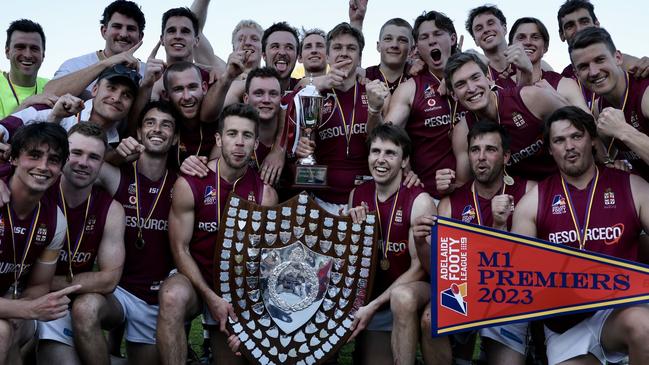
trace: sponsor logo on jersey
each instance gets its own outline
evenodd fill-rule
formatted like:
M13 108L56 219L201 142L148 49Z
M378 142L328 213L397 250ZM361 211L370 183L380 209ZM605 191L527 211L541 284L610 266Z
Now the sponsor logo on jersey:
M565 198L560 194L558 194L553 197L552 204L552 214L554 215L565 214L566 212L566 202Z
M136 193L136 187L135 183L133 183L129 185L128 190L128 194L133 195Z

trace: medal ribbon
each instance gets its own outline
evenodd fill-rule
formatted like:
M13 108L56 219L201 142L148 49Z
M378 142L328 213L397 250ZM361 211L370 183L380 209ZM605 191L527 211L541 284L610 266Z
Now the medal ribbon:
M14 300L17 296L18 285L18 281L22 275L24 264L33 240L36 226L36 222L38 221L40 214L41 207L41 203L39 202L36 212L32 216L32 220L29 227L30 235L29 233L27 244L24 250L23 250L20 267L18 273L16 271L14 266ZM9 228L11 233L11 237L13 250L13 261L15 267L17 265L16 254L16 247L15 243L13 221L12 216L11 207L7 207L8 214Z
M379 228L382 240L382 245L381 249L382 249L383 258L387 260L387 252L392 224L396 206L398 201L399 195L401 188L396 192L392 206L390 211L388 227L387 232L387 236L383 235L380 211L378 199L378 192L375 191L375 205L377 212L377 216L379 223Z
M346 144L346 155L349 156L350 142L351 139L355 120L356 104L357 100L358 82L355 82L354 89L354 100L350 126L348 131L345 115L342 106L336 93L335 89L332 89L335 99L337 107L338 107L343 124L344 128Z
M202 124L199 124L199 133L200 139L198 148L195 154L194 155L198 157L202 146L203 138L203 131ZM179 130L178 134L179 136L179 140L177 148L177 161L179 167L181 165L180 156L180 143L181 135Z
M388 78L385 75L381 70L379 66L379 71L382 77L385 84L391 92L394 89L390 87ZM400 85L402 81L403 76L403 72L402 72L394 88L398 87L398 85Z
M71 244L69 228L69 223L66 227L67 250L68 254L69 274L73 276L72 267L72 262L74 257L77 253L80 247L85 231L89 209L91 203L92 191L88 197L86 201L86 205L82 229L75 241L73 248L71 248ZM61 185L59 184L60 195L62 203L63 211L66 221L68 220L67 211L67 206L63 191Z
M479 201L479 197L476 189L475 188L475 182L473 182L471 188L473 201L474 203L474 207L476 210L476 216L478 225L482 225L483 218L482 220L482 218L480 205ZM501 195L505 193L506 185L503 181L503 185Z
M165 174L162 182L158 189L156 196L148 215L145 219L141 226L139 225L140 215L139 189L139 185L137 169L137 161L133 161L133 165L135 184L136 208L136 215L138 226L138 238L142 239L142 229L150 219L156 207L161 194L164 188L168 174L168 170L165 170Z
M452 105L449 97L442 97L446 100L448 107L450 115L450 125L448 133L449 137L452 137L452 132L454 128L455 123L455 119L457 111L457 107L458 103L456 102ZM439 85L441 85L441 81L433 72L429 70L429 74L437 81Z
M582 250L585 248L586 240L586 233L589 225L592 205L599 177L599 171L596 166L596 174L589 187L587 206L584 216L584 225L580 227L576 211L570 195L569 189L567 189L565 181L563 177L561 179L562 186L564 193L568 199L567 203L570 210L571 217L576 231L579 242L579 249Z
M3 73L7 80L8 84L17 104L18 107L21 103L17 94L14 87L13 83L11 82L9 74L6 72ZM37 90L38 86L37 81L34 86L34 90L32 94L32 95L36 95L38 93Z

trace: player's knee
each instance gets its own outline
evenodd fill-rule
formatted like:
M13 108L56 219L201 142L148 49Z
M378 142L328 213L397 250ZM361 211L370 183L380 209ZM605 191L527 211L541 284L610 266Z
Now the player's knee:
M0 322L0 352L6 352L12 344L14 336L14 332L13 327L9 321L2 319Z
M390 297L390 305L392 313L407 314L411 315L417 312L417 298L411 286L400 285L391 290Z
M160 311L167 313L175 311L184 312L190 299L191 294L190 291L193 290L186 279L177 277L172 277L163 283L163 285L160 290L159 299Z
M73 302L71 310L72 321L75 332L90 328L89 326L100 321L99 314L100 308L105 299L102 294L92 293L89 293L78 296Z
M643 306L631 307L624 310L620 313L617 320L620 321L622 331L626 336L628 345L639 345L645 347L649 347L649 342L647 342L647 338L649 338L649 309Z

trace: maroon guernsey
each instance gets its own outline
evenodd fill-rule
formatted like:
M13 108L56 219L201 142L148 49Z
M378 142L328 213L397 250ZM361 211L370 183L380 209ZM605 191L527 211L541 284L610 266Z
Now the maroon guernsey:
M322 108L322 120L314 134L316 146L315 157L318 164L328 166L328 189L313 192L320 198L331 203L346 204L350 191L364 179L369 173L367 162L368 151L365 143L367 136L367 98L364 84L356 82L355 86L346 91L333 90L326 94Z
M374 283L375 283L371 300L377 297L383 292L400 276L410 267L411 260L408 248L412 206L417 196L425 192L422 188L416 187L408 188L401 185L399 191L383 202L378 202L378 208L380 215L381 232L383 236L387 236L390 223L391 224L387 247L387 257L390 264L388 270L377 269ZM369 211L376 211L376 184L372 182L366 182L355 189L352 202L354 207L367 204ZM380 257L383 257L383 240L380 240L379 247L374 248L380 250ZM394 214L391 213L394 205Z
M3 296L14 283L15 275L19 275L19 288L24 288L33 265L44 250L51 244L56 232L58 208L52 195L45 194L40 201L40 211L38 207L24 219L19 219L9 204L0 209L0 292ZM21 263L23 270L20 274ZM11 214L11 223L8 215ZM13 236L11 230L13 226Z
M387 81L384 74L380 71L380 65L375 65L365 69L365 75L368 80L379 80L385 83L388 87L391 94L393 93L400 84L408 80L408 76L405 68L402 74L398 79L393 82Z
M497 91L498 101L498 122L507 130L511 137L511 157L507 166L508 174L522 177L531 180L539 181L557 171L556 164L544 147L542 134L544 123L527 108L520 95L521 86L511 89L504 89ZM467 118L469 130L474 122L471 118Z
M563 77L562 75L553 71L548 71L542 70L542 74L541 78L547 81L555 90L559 90L558 89L559 84Z
M67 234L63 241L56 270L56 275L65 276L69 274L69 255L72 254L72 274L92 271L104 231L105 224L109 209L113 199L104 189L98 186L93 187L88 200L76 207L63 206L63 201L60 194L59 183L56 183L48 192L48 194L55 194L59 208L66 214L67 226ZM88 215L84 214L88 205ZM67 240L69 236L71 243ZM83 237L81 235L83 229Z
M649 119L645 117L642 111L642 99L646 90L649 86L649 79L637 79L626 74L628 82L628 96L623 110L626 122L632 126L640 133L649 135ZM632 172L640 176L649 182L649 165L642 160L639 155L632 151L623 143L616 139L614 145L618 152L615 159L621 159L629 161L633 167ZM599 112L612 105L603 97L599 97L597 107Z
M184 159L191 155L196 155L209 157L211 151L215 143L215 134L218 128L218 123L200 123L196 128L189 128L185 123L181 122L178 127L178 131L179 139L178 144L175 148L175 157L179 167Z
M123 205L126 218L125 241L125 261L122 276L119 285L123 288L149 304L158 304L158 291L161 283L168 275L174 265L170 247L168 231L168 217L171 205L172 189L177 176L173 173L168 171L165 182L164 176L157 181L152 181L138 172L137 191L139 202L140 217L138 223L136 207L137 200L135 178L133 165L129 164L121 167L121 179L114 198ZM138 227L141 227L145 244L140 249L136 246L138 235ZM151 212L156 199L155 209Z
M206 282L211 285L213 280L214 249L219 227L218 217L225 219L223 214L229 194L233 192L234 194L260 204L262 203L264 185L258 174L252 169L248 168L243 176L232 185L223 178L219 179L219 189L216 188L217 174L210 170L205 179L183 175L192 191L194 202L194 228L189 247L191 255L196 262Z
M594 192L589 226L586 231L585 249L629 260L638 260L638 250L637 239L642 229L633 201L631 192L629 174L622 171L598 166L599 176ZM579 248L578 235L571 216L570 204L576 212L576 217L578 224L583 225L590 191L589 187L580 190L566 183L569 195L565 194L561 183L562 177L557 173L538 184L537 237L556 243Z
M260 171L260 167L266 157L270 152L273 146L267 146L260 141L251 158L249 162L249 166L259 173Z
M518 85L511 77L517 74L517 69L514 64L510 64L502 71L498 71L490 65L488 67L489 74L489 78L494 81L496 85L502 88L514 88Z
M440 84L440 80L426 69L413 77L416 87L409 118L404 128L412 140L413 150L410 160L413 170L424 184L425 188L432 196L439 198L439 194L436 189L436 183L435 178L436 170L445 168L456 169L456 161L452 149L451 132L453 125L466 116L467 112L458 104L448 97L439 94L437 90Z
M465 223L490 227L493 226L493 217L491 207L491 199L482 198L477 193L477 204L472 190L473 182L469 182L453 192L450 196L451 212L451 218L459 220ZM515 177L513 186L504 186L504 190L499 193L513 195L515 205L525 193L527 180ZM508 219L507 225L508 231L511 227L512 221L512 214Z

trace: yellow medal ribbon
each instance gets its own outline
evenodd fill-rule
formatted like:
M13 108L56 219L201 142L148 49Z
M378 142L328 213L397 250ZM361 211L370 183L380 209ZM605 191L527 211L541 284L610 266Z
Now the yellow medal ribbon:
M393 88L390 87L388 79L385 75L381 70L379 66L379 71L381 75L386 86L392 93L393 89ZM403 72L402 72L396 85L395 84L395 89L399 85L401 84L403 76Z
M390 213L389 221L388 225L387 236L383 235L380 211L378 199L378 193L375 189L375 205L377 212L377 216L379 223L379 228L382 240L382 248L381 246L382 251L383 259L387 260L388 247L391 229L393 221L396 206L398 201L399 195L401 188L396 192Z
M216 174L217 204L217 225L220 225L221 218L220 199L220 182L221 178L220 171L220 157L216 162ZM234 183L232 187L232 192L234 192L236 188L236 185L243 176L245 176L245 171L244 174L238 178L237 179Z
M73 249L71 249L71 243L69 229L69 223L66 227L67 250L68 254L69 278L73 278L72 264L74 256L76 256L83 238L85 231L90 204L91 203L92 191L86 200L86 205L82 229L79 236L78 236ZM68 221L67 210L67 206L63 190L60 183L59 188L62 203L63 211L66 221Z
M471 188L473 201L474 203L474 207L476 210L476 216L478 225L482 226L481 207L480 209L479 197L476 189L475 188L475 182L473 182ZM503 181L503 185L501 195L505 193L506 185Z
M136 210L136 216L137 220L138 230L139 239L142 239L142 227L145 227L147 222L149 221L156 207L161 194L164 188L168 174L168 170L165 170L165 174L162 182L158 189L154 202L149 212L142 225L139 224L140 220L140 214L139 191L139 185L137 169L137 161L133 161L133 165L135 184Z
M567 189L565 181L563 177L561 177L562 188L567 198L567 202L579 242L579 249L582 250L585 248L587 231L589 225L592 205L598 182L599 174L598 168L596 166L596 174L593 180L591 181L589 189L589 197L586 211L584 215L584 225L581 229L577 220L577 213L572 202L569 190Z
M335 98L336 104L339 110L343 123L346 142L346 155L349 156L350 143L353 131L355 120L356 104L357 100L358 82L355 82L354 89L354 100L351 121L351 123L348 131L345 115L344 111L334 88L332 90Z
M9 224L9 229L11 233L12 246L13 250L14 276L14 281L13 298L17 300L18 294L18 282L23 273L24 265L27 256L32 243L36 226L36 222L38 221L40 214L41 207L41 203L39 201L36 213L33 215L31 224L30 225L30 232L27 243L26 247L23 252L20 267L17 273L15 267L17 265L16 254L16 248L14 234L13 221L10 206L7 207L8 215L7 213Z

